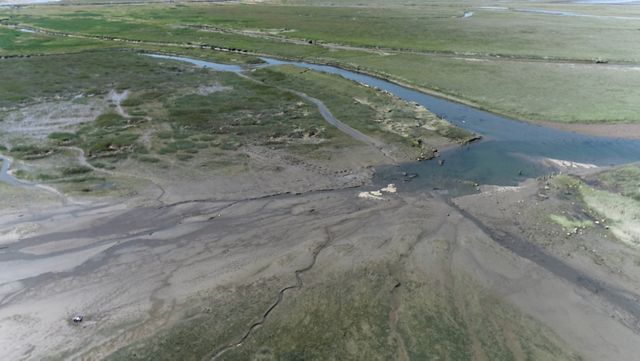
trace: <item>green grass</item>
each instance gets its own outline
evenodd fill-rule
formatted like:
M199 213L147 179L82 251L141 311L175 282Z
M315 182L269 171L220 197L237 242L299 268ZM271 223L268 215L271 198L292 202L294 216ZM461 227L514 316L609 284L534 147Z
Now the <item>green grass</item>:
M221 360L246 360L258 358L262 355L278 360L330 360L334 359L357 360L393 360L394 347L389 341L388 310L390 306L389 290L393 287L392 282L382 268L373 268L359 270L349 275L330 275L321 282L308 281L304 289L289 293L281 305L263 327L259 329L243 345L224 354Z
M272 297L277 292L276 288L280 282L276 280L269 280L251 285L237 287L233 291L221 288L207 299L193 299L189 301L194 305L186 311L182 321L178 322L175 326L167 330L162 330L153 336L135 343L120 350L109 356L106 360L182 360L186 361L195 360L200 360L217 346L238 336L252 320L273 302Z
M278 35L299 39L310 39L358 46L373 47L377 46L412 50L504 54L541 57L545 56L588 59L599 57L629 60L640 60L634 49L637 27L634 21L572 17L562 17L516 12L500 12L475 9L473 18L465 19L460 18L468 3L418 7L392 7L384 10L384 17L378 7L340 7L232 5L220 6L197 5L180 6L160 5L120 8L91 7L91 11L104 16L67 16L71 10L52 7L46 10L26 10L14 13L12 19L58 30L99 34L106 33L122 36L135 34L142 39L152 36L176 39L188 37L193 41L204 39L219 39L219 35L178 28L174 25L200 24L233 29L288 29Z
M640 167L634 165L617 168L609 171L600 173L597 177L598 187L637 200L635 201L640 201Z
M0 107L14 107L21 104L38 101L43 98L60 97L64 98L83 93L88 95L95 94L105 94L112 89L151 90L166 93L178 84L184 86L194 86L202 83L201 77L209 72L177 63L167 67L158 68L158 62L151 58L125 51L98 51L67 55L54 55L24 59L4 59L0 68Z
M72 143L77 139L77 135L75 133L63 132L55 132L48 135L48 138L58 145L67 145Z
M640 247L640 225L637 223L640 218L640 201L617 194L602 190L592 188L585 185L580 188L581 195L586 204L595 212L606 218L611 227L611 231L619 240L628 245L635 248Z
M111 89L128 90L131 96L122 105L130 115L126 117L108 110L94 119L75 128L51 133L43 145L38 141L25 139L24 144L17 144L11 153L19 159L38 159L52 155L63 146L74 146L83 149L87 160L97 167L108 169L117 168L127 160L138 161L148 166L164 167L172 158L187 163L200 155L222 150L226 158L239 156L238 150L244 146L267 146L273 148L286 148L295 153L307 154L353 145L351 139L324 121L315 106L288 92L239 77L231 73L223 73L197 68L181 62L160 60L125 51L97 51L78 54L44 56L25 59L9 59L0 71L6 75L7 81L0 84L0 92L14 96L1 99L7 108L27 107L43 98L68 100L80 94L88 96L108 98ZM198 93L199 86L221 84L226 90L204 95ZM130 116L135 112L142 116Z
M358 130L389 143L416 147L418 152L423 151L421 144L425 147L424 152L430 152L435 138L441 142L443 137L461 141L468 138L471 134L438 119L433 113L419 111L414 105L335 75L303 70L292 66L281 66L273 68L265 68L252 72L252 76L268 84L272 84L279 87L303 92L324 102L336 118Z
M500 54L504 57L561 58L591 61L597 58L640 62L635 46L638 30L634 21L606 18L566 17L518 12L502 12L474 9L474 16L467 19L457 18L465 9L479 3L463 2L454 4L429 3L424 6L391 6L383 11L378 7L346 7L214 5L191 4L185 6L153 5L126 8L93 6L85 8L38 7L38 12L28 8L4 13L14 22L30 24L56 30L100 36L105 35L150 41L207 44L295 58L338 63L345 66L356 67L475 104L486 109L524 119L590 123L637 122L640 109L639 72L632 69L591 64L572 65L553 63L491 59L456 59L456 52L468 54ZM387 47L406 51L396 55L379 55L356 50L331 50L318 46L298 45L279 41L277 37L351 45L366 48ZM599 14L587 6L544 4L537 7ZM605 14L640 16L632 7L602 7L600 11ZM204 25L230 30L222 33L201 31L184 25ZM241 31L262 31L268 38L244 36ZM417 55L416 51L436 52L442 55ZM514 3L514 6L531 7L535 5ZM14 31L5 42L13 43ZM197 52L184 49L179 52Z
M43 53L60 52L70 52L104 47L110 45L100 41L89 39L82 39L63 37L56 37L43 35L39 34L27 33L12 29L0 28L0 55L14 55Z
M233 348L221 356L221 360L251 360L256 359L295 360L388 360L396 358L397 346L391 335L389 313L392 307L392 290L397 282L390 276L387 264L371 264L346 272L311 273L305 276L305 286L301 289L288 292L280 305L272 312L264 325L255 329L249 338L239 347ZM580 360L556 335L536 321L488 293L472 280L457 278L454 283L445 285L420 278L419 274L413 274L411 280L404 280L398 290L400 302L397 329L403 339L410 359L421 360L454 360L461 361L485 358L491 360ZM242 289L234 296L223 303L217 302L210 308L206 305L199 308L211 314L201 311L170 329L118 351L111 359L198 360L242 334L251 317L256 318L276 293L260 292L258 297Z
M576 229L586 228L589 227L593 227L593 222L590 220L580 220L574 219L561 215L552 214L548 216L552 221L558 224L563 227L567 231L572 231Z
M483 108L515 116L523 119L589 123L637 122L640 109L640 91L633 85L640 81L640 71L624 68L605 68L592 64L575 65L563 64L530 63L518 61L478 61L404 54L406 55L379 56L369 55L354 60L363 68L415 86L436 91L477 104ZM351 59L344 60L352 64Z
M268 86L258 85L248 80L233 75L225 77L225 85L233 87L228 91L217 92L207 95L200 95L196 94L186 95L173 100L167 104L169 121L182 129L203 134L228 136L232 135L250 141L264 142L284 137L291 138L299 138L301 133L308 133L314 130L317 135L328 138L336 135L336 131L319 131L318 128L324 128L323 121L312 106L303 102L296 96Z
M11 149L10 154L14 157L27 160L31 160L43 158L54 154L56 150L55 147L45 146L47 145L23 144L15 144Z
M579 202L590 217L608 229L621 242L631 247L636 248L640 246L640 227L638 221L640 217L640 200L636 199L638 189L640 185L639 180L635 177L638 171L637 166L626 166L602 172L589 178L586 182L571 176L558 176L553 179L554 184L558 185L567 197L567 201Z
M400 289L401 301L398 327L405 343L410 360L514 360L518 359L535 360L578 360L582 359L573 352L550 330L531 318L525 315L509 304L487 292L463 272L448 279L450 283L431 282L427 279L404 282Z

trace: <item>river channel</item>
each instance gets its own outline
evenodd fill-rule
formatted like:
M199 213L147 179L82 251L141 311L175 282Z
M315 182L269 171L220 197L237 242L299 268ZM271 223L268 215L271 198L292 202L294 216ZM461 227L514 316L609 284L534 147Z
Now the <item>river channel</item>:
M460 127L481 135L482 141L441 152L440 158L445 162L442 166L433 161L417 162L378 168L374 183L396 183L403 190L447 189L455 193L465 193L474 188L474 184L515 185L527 178L543 175L555 171L544 160L548 158L604 166L640 161L640 141L585 135L541 126L505 117L452 101L429 95L378 78L331 66L263 58L267 66L287 64L322 72L336 74L351 80L387 91L407 101L418 103L437 115ZM154 57L188 62L196 65L221 71L239 72L247 69L240 66L216 63L182 57L154 55ZM414 176L407 183L407 174Z

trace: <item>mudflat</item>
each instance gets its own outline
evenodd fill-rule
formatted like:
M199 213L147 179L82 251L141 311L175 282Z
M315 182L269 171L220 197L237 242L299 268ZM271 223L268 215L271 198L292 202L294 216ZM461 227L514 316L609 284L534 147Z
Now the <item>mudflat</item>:
M472 1L467 3L345 2L340 6L318 1L260 4L89 4L66 1L60 5L0 7L0 355L9 360L631 360L640 353L640 168L637 162L637 56L628 45L636 30L634 7L541 2L513 2L506 9ZM511 115L549 128L502 117L495 113ZM609 137L582 136L564 130Z

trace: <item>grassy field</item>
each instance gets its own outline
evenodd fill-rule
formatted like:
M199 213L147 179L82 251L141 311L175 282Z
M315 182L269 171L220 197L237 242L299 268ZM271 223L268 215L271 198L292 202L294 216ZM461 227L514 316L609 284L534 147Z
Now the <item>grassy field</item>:
M83 50L95 48L102 48L109 45L96 40L53 37L39 34L29 33L13 29L0 28L0 55L5 54L17 55L22 54L45 53L67 52Z
M471 103L479 107L524 119L574 123L633 123L638 121L640 94L636 85L640 80L637 66L618 66L611 64L593 64L596 59L613 62L640 62L635 44L638 33L635 16L640 17L640 11L628 6L594 8L586 5L512 3L509 11L481 8L483 1L447 3L426 2L420 6L388 6L381 17L379 5L369 7L224 5L207 4L151 5L142 7L54 6L0 11L0 18L8 19L4 24L24 24L52 30L98 37L106 36L150 42L161 42L180 45L203 44L291 58L334 63L363 70ZM46 52L97 46L95 39L52 38L5 29L0 53ZM523 11L531 8L575 12L586 16L560 16ZM473 10L473 17L460 17L468 9ZM570 63L549 62L548 59L564 59ZM132 47L137 45L115 42L120 46ZM104 41L105 46L114 46L113 42Z
M604 228L605 234L609 233L612 240L616 240L634 250L640 245L640 229L637 222L640 217L640 198L639 194L640 186L640 169L635 164L612 169L581 179L569 176L557 176L553 181L564 193L566 198L573 204L579 203L581 212L580 219L563 215L552 215L552 220L563 226L565 230L574 233L590 228Z
M357 46L433 51L527 56L536 58L551 57L581 59L640 60L634 46L637 33L636 21L606 18L563 17L523 12L474 9L474 16L470 18L461 17L472 2L420 7L395 7L386 10L382 17L379 8L287 6L207 5L131 7L118 7L61 9L57 7L26 9L9 14L11 20L63 31L120 35L135 35L141 39L166 35L179 39L183 36L192 36L194 32L183 25L209 25L221 28L262 31L287 38L308 39ZM208 38L209 34L200 34L200 38Z
M398 346L392 337L389 315L393 306L392 290L395 282L384 265L371 265L350 272L306 277L306 286L302 289L288 294L281 305L273 312L262 328L257 328L249 339L240 347L232 349L221 356L219 360L252 360L259 359L294 360L388 360L396 358ZM485 358L492 360L580 360L546 328L509 306L485 294L479 286L468 281L458 280L458 287L465 287L465 291L428 281L415 279L404 283L398 298L401 305L397 323L398 332L405 341L406 353L411 360L475 360ZM249 300L260 299L260 295L240 293L234 302L215 304L212 314L189 318L174 328L115 353L113 359L199 360L226 340L233 339L229 331L238 331L238 324L247 321L247 311L259 312L254 306L236 309L245 311L227 312L229 307L246 307ZM220 329L223 319L229 325L229 329ZM243 315L235 319L229 319L229 314ZM209 342L201 343L203 334Z

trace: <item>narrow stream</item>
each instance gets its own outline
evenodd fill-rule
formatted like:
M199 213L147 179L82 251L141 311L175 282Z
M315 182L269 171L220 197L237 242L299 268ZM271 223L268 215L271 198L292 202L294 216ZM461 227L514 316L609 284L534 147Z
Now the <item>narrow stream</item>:
M8 173L12 163L10 159L1 155L0 156L0 162L2 162L2 166L0 168L0 182L5 183L12 186L23 187L30 187L34 186L34 184L24 181L19 180L13 176Z
M417 162L379 168L373 181L380 184L395 183L404 190L446 189L455 194L473 192L475 184L514 185L528 178L554 172L543 160L549 158L605 166L640 161L640 141L584 135L537 125L508 118L458 103L422 93L378 78L330 66L263 58L267 66L287 64L322 72L336 74L363 84L385 90L407 101L421 104L435 114L460 127L482 135L484 140L468 146L459 147L442 153L443 167L432 161ZM150 55L157 58L181 61L216 70L237 72L247 70L237 65L221 64L188 58L159 55ZM406 174L414 176L408 180Z

